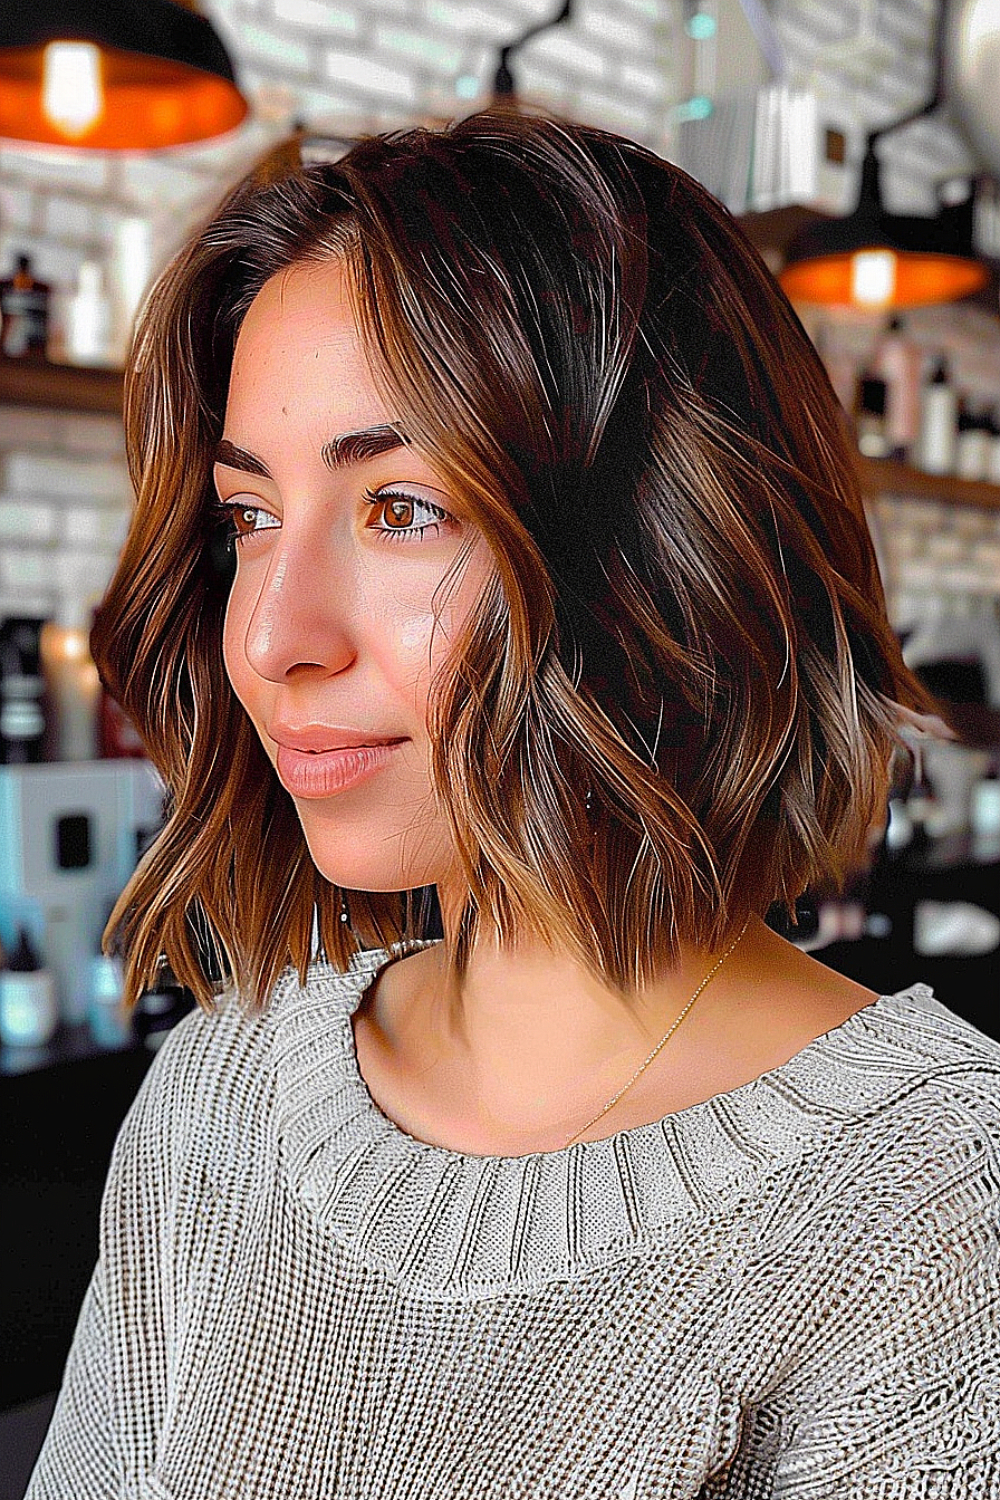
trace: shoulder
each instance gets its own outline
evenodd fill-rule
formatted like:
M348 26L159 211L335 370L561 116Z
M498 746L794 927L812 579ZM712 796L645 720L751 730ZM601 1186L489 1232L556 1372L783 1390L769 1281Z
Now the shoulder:
M951 1151L961 1151L981 1137L984 1148L1000 1153L1000 1044L938 1000L928 985L917 983L899 992L881 996L876 1004L860 1011L840 1033L841 1054L851 1060L853 1077L858 1080L857 1119L879 1128L901 1153L918 1151L917 1140L937 1143L926 1164L929 1171Z
M387 956L381 949L357 955L346 972L324 963L310 965L303 985L294 966L288 965L277 978L262 1014L252 1015L246 998L232 985L216 996L212 1012L197 1008L182 1019L161 1044L121 1129L115 1149L117 1156L134 1149L143 1141L153 1141L163 1167L188 1154L196 1141L212 1134L217 1161L228 1152L241 1153L254 1136L268 1129L274 1106L275 1085L286 1052L301 1035L302 1042L323 1035L335 1012L353 1007L370 974Z
M803 1051L795 1069L803 1082L821 1074L831 1091L831 1102L864 1119L883 1113L934 1112L942 1101L967 1102L971 1108L982 1108L989 1117L1000 1099L1000 1044L937 999L929 986L918 982L901 991L879 995L875 1002L856 1010L849 1018Z
M894 1072L898 1074L898 1087L889 1091L900 1108L927 1115L937 1113L944 1134L949 1120L979 1118L989 1133L997 1136L1000 1107L1000 1043L936 998L928 984L918 983L894 994L881 996L877 1005L869 1009L870 1060L874 1070L892 1082Z
M251 1015L243 997L231 987L216 995L211 1013L198 1007L180 1020L161 1043L120 1129L112 1155L109 1188L131 1177L138 1164L165 1187L186 1177L187 1164L208 1150L221 1170L225 1162L245 1158L268 1122L270 1092L270 1009L259 1017ZM272 993L272 1002L288 985L292 970L282 973Z
M901 1257L926 1262L937 1259L968 1271L984 1252L995 1280L1000 1265L996 1240L1000 1219L1000 1044L939 1002L926 984L916 984L861 1010L815 1049L807 1049L786 1081L808 1109L822 1091L826 1129L797 1163L798 1190L791 1214L805 1245L815 1248L819 1236L829 1258L845 1265L900 1264Z
M917 1255L943 1253L1000 1224L1000 1045L938 1001L926 985L916 984L903 991L878 997L750 1090L757 1143L773 1155L773 1166L759 1178L760 1213L792 1254L814 1255L820 1245L827 1263L849 1265L893 1257L904 1245ZM787 1192L790 1175L795 1181L794 1195Z
M886 1390L901 1392L901 1370L925 1369L930 1380L938 1359L997 1361L1000 1347L1000 1045L935 999L927 985L915 985L862 1010L781 1076L781 1098L787 1094L797 1110L814 1116L822 1097L822 1127L785 1173L766 1174L749 1209L750 1285L760 1300L761 1345L774 1354L785 1401L806 1389L815 1405L844 1400L846 1413L857 1408L876 1359L883 1361Z

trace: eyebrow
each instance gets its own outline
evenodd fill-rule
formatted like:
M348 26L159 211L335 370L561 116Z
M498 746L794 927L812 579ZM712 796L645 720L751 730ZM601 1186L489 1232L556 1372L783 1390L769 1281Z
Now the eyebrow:
M329 468L336 470L369 460L381 454L409 444L410 440L396 425L382 424L372 427L338 435L326 442L321 449L321 457ZM226 439L222 439L216 447L214 462L234 469L271 479L271 474L260 458Z

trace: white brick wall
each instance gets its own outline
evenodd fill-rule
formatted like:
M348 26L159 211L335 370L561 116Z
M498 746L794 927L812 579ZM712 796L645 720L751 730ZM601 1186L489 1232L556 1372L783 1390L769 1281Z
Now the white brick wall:
M378 129L412 120L466 112L487 102L499 46L553 13L553 0L367 0L206 0L206 8L233 52L245 91L256 104L255 118L223 145L195 147L155 158L0 148L0 263L21 247L35 255L41 276L70 285L82 260L108 249L119 217L139 211L153 220L157 266L237 174L297 117L327 129ZM623 130L669 156L677 134L670 110L691 84L683 0L578 0L573 19L530 40L513 61L520 87L531 101ZM883 0L875 6L874 41L865 46L857 1L834 7L812 0L771 0L769 12L787 56L790 83L822 86L858 124L851 145L855 167L865 130L921 102L930 85L930 32L937 13L936 0ZM968 162L968 149L944 119L933 119L886 143L888 191L899 208L930 209L935 178ZM724 28L714 43L717 64L726 59ZM734 72L728 64L713 69L721 77Z
M113 570L125 533L133 498L125 464L122 425L117 418L0 405L0 615L51 615L63 596L92 602L101 596Z
M487 102L499 47L554 12L552 0L207 0L204 6L229 45L255 115L228 139L154 157L0 147L0 266L22 248L35 257L38 275L64 287L73 285L83 259L108 258L121 219L142 214L153 226L154 272L236 177L299 117L315 129L348 133L467 113ZM90 587L100 590L113 565L130 505L120 425L114 418L0 408L0 610L50 606L77 564ZM618 130L670 156L679 137L671 109L691 86L690 48L682 34L683 0L578 0L574 19L530 41L512 62L521 92L527 100ZM850 121L850 164L839 180L850 207L865 131L920 104L931 86L930 43L938 0L879 0L868 42L861 34L862 0L770 0L768 10L788 59L790 84L815 87ZM878 517L890 563L908 588L916 577L1000 591L998 519L985 512L973 524L962 511L942 542L942 526L901 500L878 502ZM931 212L936 178L968 165L968 150L943 116L919 123L884 144L886 196L899 211ZM1000 399L1000 326L972 308L928 309L914 318L921 343L948 352L964 389ZM833 330L861 359L873 326L856 321Z
M891 617L897 626L904 624L912 610L914 596L947 593L978 596L1000 595L1000 512L972 507L960 507L885 495L871 505L871 520L879 538L882 568Z

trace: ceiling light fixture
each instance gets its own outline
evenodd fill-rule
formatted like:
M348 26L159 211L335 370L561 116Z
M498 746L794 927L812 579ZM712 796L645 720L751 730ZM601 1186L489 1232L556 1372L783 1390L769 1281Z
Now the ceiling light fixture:
M558 12L553 17L530 28L521 36L511 43L505 45L500 49L499 62L493 84L493 103L517 109L517 99L515 81L509 65L509 58L531 38L546 30L571 18L572 12L572 0L565 0Z
M235 128L248 114L248 106L237 87L231 61L215 29L194 8L194 0L26 0L20 0L0 12L0 137L31 143L109 150L153 150L210 139Z
M874 148L880 139L933 112L944 98L944 25L938 25L935 42L936 81L933 96L916 111L867 134L858 204L849 216L809 224L791 242L779 280L789 298L813 303L875 309L902 308L956 300L979 290L989 280L989 269L973 250L974 182L955 178L938 189L939 211L935 217L895 215L886 211L882 198L879 159Z

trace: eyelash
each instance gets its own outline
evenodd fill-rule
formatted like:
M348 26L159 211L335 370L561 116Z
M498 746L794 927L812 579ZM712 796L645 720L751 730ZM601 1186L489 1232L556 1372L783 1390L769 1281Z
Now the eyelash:
M422 508L440 519L416 526L388 528L376 526L366 528L385 540L414 539L421 542L428 531L437 536L443 521L451 522L455 519L444 508L401 490L391 490L377 493L365 488L363 495L366 503L373 507L385 505L398 499L416 508ZM216 499L213 508L225 529L226 540L230 544L241 545L273 527L264 527L259 531L240 532L236 527L235 513L249 511L262 513L264 508Z

